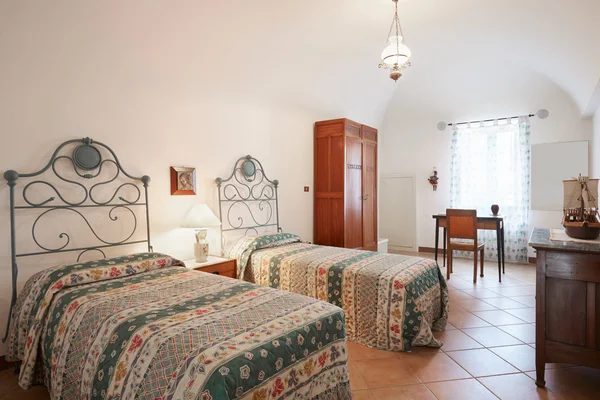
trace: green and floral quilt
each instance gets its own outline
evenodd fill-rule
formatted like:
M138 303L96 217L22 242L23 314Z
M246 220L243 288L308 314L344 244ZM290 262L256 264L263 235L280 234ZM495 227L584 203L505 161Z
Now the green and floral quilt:
M432 330L443 330L447 322L449 307L448 289L445 281L435 261L423 258L304 244L298 236L285 233L240 238L230 250L229 256L238 260L238 277L260 285L298 293L329 302L344 309L346 316L346 327L348 339L368 346L386 350L409 351L413 345L438 347L442 344L433 335Z
M181 262L162 254L142 253L123 257L50 268L38 273L28 280L20 295L12 317L8 360L22 361L19 382L24 389L36 384L46 384L53 399L253 399L351 399L348 374L344 316L342 309L322 301L241 281L186 269Z

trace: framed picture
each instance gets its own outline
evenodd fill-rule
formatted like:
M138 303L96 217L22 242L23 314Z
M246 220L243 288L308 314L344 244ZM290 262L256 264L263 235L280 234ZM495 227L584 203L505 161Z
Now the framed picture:
M170 175L171 191L171 195L196 195L196 169L188 167L170 167Z

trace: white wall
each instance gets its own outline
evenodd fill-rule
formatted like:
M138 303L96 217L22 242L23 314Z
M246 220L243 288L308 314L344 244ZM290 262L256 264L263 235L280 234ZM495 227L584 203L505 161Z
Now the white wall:
M591 176L596 177L596 178L600 177L600 107L596 112L593 118L593 138L591 144L591 149L590 153L591 161Z
M336 64L331 62L325 71L320 63L330 55L324 46L322 57L313 57L310 63L283 56L273 49L285 50L285 44L297 34L289 30L273 36L268 23L257 23L245 14L244 6L256 12L255 6L213 4L209 16L204 3L141 2L88 4L62 1L51 5L44 1L30 7L24 2L3 3L0 7L0 133L0 174L11 168L21 172L32 172L44 166L57 145L66 140L88 136L112 147L129 173L138 176L146 174L152 178L150 189L151 232L154 249L183 259L192 257L193 233L178 226L193 203L206 203L217 213L217 195L214 178L228 175L238 157L250 154L261 161L269 177L280 181L279 198L281 227L312 241L313 211L313 123L318 120L346 117L377 127L393 88L375 66L369 69L371 76L379 77L383 92L367 80L350 87L346 79L336 78ZM8 203L8 187L0 185L0 327L3 334L10 301L10 273ZM169 168L172 164L197 167L197 196L169 196ZM61 257L20 259L19 287L34 273L65 258ZM281 15L294 12L283 7L262 8L261 18L275 22ZM313 42L298 36L298 45L311 50L317 45L330 46L318 38ZM241 38L253 47L244 47L246 64L239 62L238 45ZM370 58L357 54L358 61L346 70L351 75ZM297 62L304 64L289 75L288 66ZM217 250L218 232L212 231L213 249ZM55 240L58 232L54 232L41 240ZM241 24L246 24L245 37L240 37ZM231 7L240 8L240 13L230 15ZM351 96L352 89L361 92L362 96ZM312 188L308 194L303 191L304 185ZM18 240L20 250L25 239Z
M324 115L295 108L271 104L255 104L223 99L191 99L183 101L159 96L140 98L131 93L101 93L94 89L95 99L85 98L85 90L76 94L77 100L70 103L61 94L42 106L23 107L17 114L0 110L0 130L5 133L4 144L0 149L0 170L14 169L23 172L31 172L44 166L55 147L64 140L88 136L112 146L127 172L137 176L148 174L152 179L150 190L151 230L154 249L185 259L192 257L193 232L178 228L185 214L194 203L206 203L218 213L214 177L228 175L238 157L249 154L258 158L271 178L280 180L279 197L281 224L286 231L297 233L307 240L312 240L312 170L313 122ZM0 185L0 265L0 328L3 332L10 297L8 187ZM169 196L169 165L193 166L197 168L197 196ZM25 258L20 260L19 286L35 272L59 260L52 258ZM10 108L10 98L2 97L0 109ZM43 242L54 240L60 231L55 230L51 236L42 237ZM218 244L218 230L212 232L215 252ZM26 241L23 236L18 243L20 250ZM304 185L311 186L311 192L303 193ZM27 236L27 230L21 227L20 233Z
M456 122L525 114L545 107L551 112L547 120L531 119L532 144L579 140L592 140L591 120L582 120L577 107L568 95L546 78L524 69L507 67L505 75L486 76L484 64L479 70L453 71L449 64L448 76L455 72L458 78L453 82L433 75L427 83L419 77L410 78L411 70L404 75L409 78L402 84L390 105L381 130L381 174L414 174L417 178L417 198L418 210L417 235L418 247L434 247L434 222L431 215L445 211L450 202L450 155L452 129L448 128L442 133L435 128L439 121ZM530 216L530 229L537 227L560 228L561 212L545 212L532 210ZM440 179L437 192L433 192L427 180L434 166L438 169Z

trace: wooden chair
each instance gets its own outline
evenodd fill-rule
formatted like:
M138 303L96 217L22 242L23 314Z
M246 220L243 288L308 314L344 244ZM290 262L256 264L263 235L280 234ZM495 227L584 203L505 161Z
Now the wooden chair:
M477 272L478 252L480 260L481 277L484 277L484 243L479 244L477 240L477 210L446 209L447 229L447 246L448 256L447 279L450 279L450 275L453 267L453 250L466 251L470 251L474 252L474 269L473 282L476 283L477 279Z

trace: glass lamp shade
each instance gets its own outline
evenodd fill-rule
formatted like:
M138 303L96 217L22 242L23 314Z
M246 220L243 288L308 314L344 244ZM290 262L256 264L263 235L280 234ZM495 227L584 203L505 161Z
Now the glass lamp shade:
M188 213L185 218L181 225L182 228L203 228L220 226L221 222L210 209L206 204L195 204L192 208Z
M388 40L388 45L384 49L381 55L382 62L386 65L391 66L396 64L401 65L405 64L411 56L411 52L409 48L404 44L402 36L391 36Z

